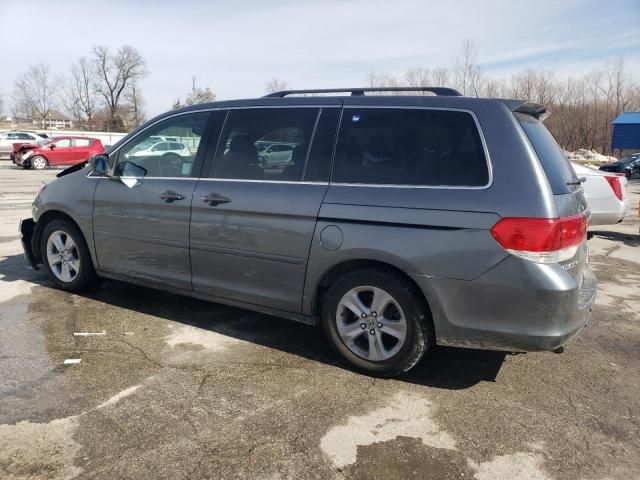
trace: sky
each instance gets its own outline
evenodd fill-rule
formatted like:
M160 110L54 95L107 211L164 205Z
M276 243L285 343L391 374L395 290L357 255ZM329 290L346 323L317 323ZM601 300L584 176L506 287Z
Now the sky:
M266 0L260 1L170 0L98 0L0 0L0 93L8 110L15 79L30 65L43 61L59 74L67 74L71 64L81 56L88 56L93 45L104 45L114 50L125 44L134 46L145 58L149 75L140 83L148 117L167 111L179 96L183 100L195 75L198 87L210 87L220 99L256 97L265 94L265 83L276 76L294 88L320 88L364 86L371 72L386 72L401 77L408 68L450 67L465 39L474 42L480 64L488 75L503 77L527 68L555 71L558 76L580 75L624 55L628 72L640 82L640 0L456 0L438 1L416 0L357 1L347 0Z

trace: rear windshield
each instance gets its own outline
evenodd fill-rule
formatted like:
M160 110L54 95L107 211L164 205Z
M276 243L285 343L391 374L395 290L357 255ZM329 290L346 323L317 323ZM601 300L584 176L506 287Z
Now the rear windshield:
M564 153L552 135L540 121L528 115L518 113L514 113L523 128L533 147L542 165L554 194L565 194L570 193L576 189L576 186L567 184L578 181L576 175Z

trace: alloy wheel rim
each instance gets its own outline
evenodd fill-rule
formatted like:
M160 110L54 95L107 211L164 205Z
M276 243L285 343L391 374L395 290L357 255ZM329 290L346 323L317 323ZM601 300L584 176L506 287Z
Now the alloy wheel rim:
M359 286L348 291L339 302L336 314L336 322L337 332L345 346L353 353L361 358L375 362L384 361L394 356L402 347L406 339L407 327L406 318L399 304L392 295L380 288L371 286Z
M68 233L61 230L56 230L48 237L46 248L47 261L52 272L58 279L66 283L73 282L78 276L80 269L80 262L78 249L76 244L72 237Z
M37 169L41 169L45 167L45 161L41 158L35 158L33 161L33 166Z

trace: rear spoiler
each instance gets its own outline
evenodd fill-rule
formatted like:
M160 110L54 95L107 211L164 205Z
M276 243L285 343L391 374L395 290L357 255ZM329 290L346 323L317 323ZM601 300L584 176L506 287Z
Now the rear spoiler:
M521 101L522 100L503 100L503 101L511 111L528 115L541 121L544 121L551 113L545 105Z

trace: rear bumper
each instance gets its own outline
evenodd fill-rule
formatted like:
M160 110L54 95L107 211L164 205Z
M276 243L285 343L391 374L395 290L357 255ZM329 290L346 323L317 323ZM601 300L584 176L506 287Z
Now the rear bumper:
M613 225L621 222L624 218L628 210L628 203L626 198L621 201L614 197L610 197L606 198L590 198L589 203L591 210L590 221L590 225L596 226L601 225Z
M429 286L424 285L425 293L431 292L431 303L437 343L443 345L505 351L552 351L564 345L580 331L589 321L597 289L597 280L593 273L585 266L580 285L559 265L542 265L509 257L478 279L471 281L464 281L448 279L422 279L423 284L428 280ZM420 276L415 279L420 283Z
M35 227L35 221L30 218L28 219L23 219L20 221L19 230L22 245L25 257L29 263L35 270L39 270L39 264L33 250L33 238Z

